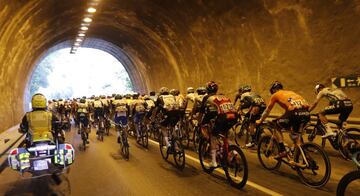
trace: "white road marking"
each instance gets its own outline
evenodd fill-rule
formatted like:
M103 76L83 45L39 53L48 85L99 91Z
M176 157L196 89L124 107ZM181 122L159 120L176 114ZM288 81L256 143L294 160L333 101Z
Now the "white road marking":
M246 184L258 190L270 195L277 196L281 196L283 195L279 193L271 190L267 188L255 183L248 180ZM200 164L200 160L187 154L185 154L185 156L186 158L195 162L199 164ZM214 171L216 171L224 175L225 175L225 172L221 169L219 168ZM159 143L153 140L149 139L149 143L150 142L154 144L159 145Z

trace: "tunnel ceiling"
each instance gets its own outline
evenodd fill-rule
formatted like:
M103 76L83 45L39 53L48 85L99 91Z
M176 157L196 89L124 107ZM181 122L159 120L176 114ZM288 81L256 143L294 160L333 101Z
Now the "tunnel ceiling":
M184 90L188 86L198 86L211 79L218 81L222 92L232 96L240 84L250 84L259 92L267 96L269 83L274 80L283 81L286 87L300 92L309 100L313 99L313 87L316 82L330 83L330 77L359 73L360 29L360 0L220 0L101 0L96 14L87 36L93 38L104 40L117 46L128 56L133 65L129 67L132 77L139 81L137 88L141 91L156 89L164 85ZM22 103L26 85L35 64L51 47L75 38L78 29L86 8L86 0L0 0L0 75L2 80L0 84L1 98L6 104L0 104L0 129L5 128L17 123L23 113ZM358 91L351 89L347 92L355 98L360 96Z

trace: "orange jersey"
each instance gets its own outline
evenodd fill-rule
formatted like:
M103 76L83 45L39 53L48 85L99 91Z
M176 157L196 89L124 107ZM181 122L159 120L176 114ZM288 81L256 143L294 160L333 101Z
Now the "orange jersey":
M269 108L271 108L277 103L283 108L287 111L291 111L295 109L299 109L303 108L304 109L308 109L309 107L309 105L303 97L299 95L292 91L282 90L280 90L278 91L272 95L271 100L270 98Z

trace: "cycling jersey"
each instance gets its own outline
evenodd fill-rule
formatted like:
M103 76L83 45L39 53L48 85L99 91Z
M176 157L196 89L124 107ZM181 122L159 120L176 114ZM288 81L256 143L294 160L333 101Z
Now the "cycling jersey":
M173 95L160 95L157 100L156 105L162 113L163 115L163 120L160 122L162 126L166 126L170 125L171 126L175 126L178 121L179 121L181 114L175 98Z
M214 119L214 126L212 130L213 134L225 133L225 135L228 131L237 121L238 116L233 103L231 102L229 98L228 98L223 95L206 95L203 99L200 109L200 112L204 114L204 116L201 123L202 125L207 124L209 124L212 119Z
M242 94L240 98L240 108L242 109L246 109L252 107L250 106L255 106L266 107L266 105L264 99L259 95L253 92L246 92Z
M185 110L186 108L186 102L185 98L181 95L177 95L179 96L175 96L175 98L176 102L179 107L180 110Z
M291 111L295 109L308 109L309 107L309 105L304 98L292 91L282 90L280 90L275 93L274 93L270 99L270 104L269 102L268 108L272 109L276 102L277 103L286 111Z
M338 119L342 122L344 122L347 120L353 109L353 105L352 102L341 89L336 89L324 88L318 93L316 102L320 101L321 98L325 98L330 101L329 102L330 104L321 112L326 115L331 114L340 114Z
M88 111L88 104L86 103L78 103L77 106L77 112L80 113L86 113L87 115Z
M96 100L93 102L94 108L102 108L103 107L103 103L99 100Z
M348 98L344 92L342 91L343 90L337 89L324 88L318 93L317 98L319 100L324 97L325 98L329 100L331 106L337 103L337 101L342 101L348 99Z
M305 99L301 96L292 91L282 90L278 90L277 92L273 94L270 100L270 102L267 109L271 110L273 106L277 103L284 109L285 109L285 113L279 118L277 122L279 126L287 129L292 128L292 131L296 131L295 132L299 131L300 125L309 122L310 118L309 106Z
M200 110L203 99L205 96L206 95L199 95L195 96L192 112L194 114L198 113Z

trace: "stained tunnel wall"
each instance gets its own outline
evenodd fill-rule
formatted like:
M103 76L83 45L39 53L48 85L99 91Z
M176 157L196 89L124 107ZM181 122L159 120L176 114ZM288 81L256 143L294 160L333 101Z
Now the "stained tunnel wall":
M88 35L111 42L122 49L129 56L141 78L149 89L157 89L163 85L184 90L188 86L198 86L211 79L218 81L222 91L232 97L240 84L250 84L267 98L269 83L274 80L281 80L287 88L297 91L312 101L314 97L313 88L316 82L330 83L331 77L359 74L360 28L360 0L354 0L225 0L221 1L213 0L149 0L129 1L107 0L102 1ZM86 0L15 0L0 0L0 116L0 130L18 123L24 112L22 105L27 81L35 63L50 47L74 37L79 26L86 3ZM354 116L359 116L360 94L358 89L344 89L355 102Z

